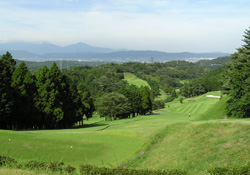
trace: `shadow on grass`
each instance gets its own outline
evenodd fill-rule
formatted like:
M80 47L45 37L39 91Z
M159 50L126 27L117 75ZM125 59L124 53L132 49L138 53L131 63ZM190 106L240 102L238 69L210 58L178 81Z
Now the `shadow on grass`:
M92 123L90 124L85 124L82 126L76 127L79 128L88 128L95 127L106 126L110 124L96 123Z

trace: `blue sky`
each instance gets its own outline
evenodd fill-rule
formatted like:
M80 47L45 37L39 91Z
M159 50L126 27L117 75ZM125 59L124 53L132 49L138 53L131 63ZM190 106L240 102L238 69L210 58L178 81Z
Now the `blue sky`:
M58 0L0 0L0 42L24 41L31 42L48 42L63 46L79 42L83 42L95 46L113 48L115 49L124 48L136 50L157 50L169 52L181 52L185 51L194 52L213 52L217 51L233 53L242 45L243 33L250 25L250 0L143 0Z

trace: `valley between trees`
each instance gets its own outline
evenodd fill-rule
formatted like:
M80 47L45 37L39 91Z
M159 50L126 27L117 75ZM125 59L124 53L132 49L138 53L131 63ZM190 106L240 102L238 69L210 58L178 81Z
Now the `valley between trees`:
M107 172L131 172L135 170L134 174L228 174L240 174L249 173L249 128L250 124L249 85L249 68L250 30L246 30L243 36L245 45L230 57L232 61L214 70L184 61L175 61L164 63L142 63L106 64L95 67L85 66L77 66L60 70L55 62L51 67L43 66L39 70L31 72L23 61L17 66L9 51L0 58L0 92L1 96L0 107L0 136L0 172L11 171L10 168L28 170L35 169L37 173L51 171L59 173L88 174L92 171L96 174ZM212 98L208 95L217 96L221 98ZM120 166L126 167L119 169L114 169Z

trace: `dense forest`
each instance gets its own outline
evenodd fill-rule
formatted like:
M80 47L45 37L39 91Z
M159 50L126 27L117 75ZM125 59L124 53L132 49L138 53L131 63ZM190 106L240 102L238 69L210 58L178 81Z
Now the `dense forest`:
M134 117L140 114L144 115L156 109L164 107L164 101L158 101L154 99L159 95L160 89L164 89L165 93L171 94L170 101L177 97L176 90L185 87L180 81L187 80L196 79L207 74L205 69L201 68L195 64L183 61L174 61L166 63L144 63L104 64L96 67L84 66L74 66L69 69L63 69L61 72L56 63L49 68L45 65L36 72L32 74L24 62L20 62L17 67L16 62L8 52L1 57L1 113L0 111L1 128L11 129L62 128L72 127L77 123L83 122L83 115L87 118L91 118L94 111L97 111L101 117L105 117L106 120L114 120L123 118ZM147 81L150 87L138 87L127 83L124 79L123 72L130 72ZM206 88L205 91L214 90L218 89L220 85L210 88ZM186 96L198 95L193 93Z
M249 91L250 43L250 30L245 30L244 41L246 44L231 56L231 62L229 62L228 57L224 57L213 60L214 64L222 64L219 68L210 70L204 63L212 63L207 61L198 63L192 63L184 61L174 61L163 63L143 63L131 62L120 64L113 63L91 66L86 65L82 66L73 66L68 69L59 69L57 64L53 63L49 68L45 65L37 71L31 71L27 68L26 63L22 61L17 64L9 52L1 56L0 63L0 92L1 96L0 107L0 128L9 129L64 128L73 127L77 123L83 123L83 117L91 118L94 111L97 111L101 117L105 117L106 120L113 120L147 114L158 108L163 108L165 102L171 101L179 95L186 97L191 97L200 95L210 91L221 90L230 95L228 110L229 115L241 118L250 116L249 99L250 95ZM138 87L127 83L124 79L124 72L130 72L149 83L150 87ZM155 100L160 93L160 89L170 96L164 102Z

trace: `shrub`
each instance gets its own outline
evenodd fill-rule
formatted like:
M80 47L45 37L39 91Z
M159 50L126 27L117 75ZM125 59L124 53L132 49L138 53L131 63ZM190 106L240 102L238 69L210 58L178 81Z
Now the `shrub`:
M208 170L208 174L209 173L212 175L225 175L223 174L232 175L242 175L242 174L246 175L250 175L250 164L240 167L218 167Z
M0 156L0 166L6 166L13 167L17 166L18 162L14 159L9 157L4 156Z
M186 171L178 170L164 171L166 170L143 170L129 169L118 167L120 168L116 168L110 169L112 168L101 167L101 168L90 165L80 165L80 174L83 175L87 174L90 175L100 174L101 175L139 175L167 175L165 174L172 175L186 175L187 173Z
M168 98L164 101L167 102L171 102L176 98L174 97L168 96L170 97L166 97Z
M155 110L165 108L165 102L162 100L157 100L153 102L153 110Z
M64 171L69 174L75 171L76 169L76 168L68 165L62 169L64 170Z
M47 170L50 170L55 172L60 171L60 172L64 169L61 167L65 164L62 162L49 162L48 167L47 165Z

